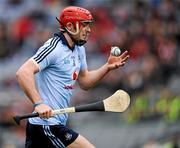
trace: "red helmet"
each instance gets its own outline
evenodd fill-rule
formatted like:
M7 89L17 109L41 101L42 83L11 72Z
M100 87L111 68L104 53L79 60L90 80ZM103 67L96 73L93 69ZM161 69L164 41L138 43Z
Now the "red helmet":
M67 23L70 22L74 24L75 25L76 25L77 21L80 26L80 22L93 22L93 18L90 12L86 9L79 7L74 6L70 6L68 7L67 7L61 12L59 21L60 23L60 28L63 29L65 28Z

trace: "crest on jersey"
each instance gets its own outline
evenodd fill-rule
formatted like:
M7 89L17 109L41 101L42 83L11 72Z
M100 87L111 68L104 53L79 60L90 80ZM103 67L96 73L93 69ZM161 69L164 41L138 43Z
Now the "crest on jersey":
M77 79L77 75L78 75L76 71L74 71L72 76L73 80L76 80Z

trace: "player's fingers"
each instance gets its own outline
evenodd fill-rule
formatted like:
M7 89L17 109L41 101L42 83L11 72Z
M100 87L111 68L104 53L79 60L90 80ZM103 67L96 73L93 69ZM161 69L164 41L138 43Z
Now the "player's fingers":
M121 62L123 62L127 61L127 59L131 56L127 55L126 56L122 58L123 57L120 58Z
M122 62L121 66L124 66L125 64L125 62Z
M115 69L120 67L124 65L125 63L126 62L121 62L119 63L114 65L114 67Z
M47 114L48 119L49 118L52 117L52 110L49 110Z
M129 57L128 52L127 50L123 52L120 57L123 59Z
M43 111L39 111L38 113L40 118L43 118L44 116L44 115Z
M125 64L125 62L120 62L122 63L118 64L118 67L126 65Z
M52 110L50 109L46 111L46 118L50 118L52 115Z
M118 68L119 66L119 64L117 64L116 63L115 68Z
M131 56L127 55L124 59L123 57L123 61L125 61Z
M39 116L42 118L50 118L51 115L50 110L44 110L39 112Z

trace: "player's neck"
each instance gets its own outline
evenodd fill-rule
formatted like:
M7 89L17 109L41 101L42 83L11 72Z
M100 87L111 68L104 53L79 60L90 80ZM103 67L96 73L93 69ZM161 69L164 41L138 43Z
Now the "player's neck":
M65 38L66 38L67 41L70 47L72 48L76 45L75 44L69 35L65 32L66 33L63 33Z

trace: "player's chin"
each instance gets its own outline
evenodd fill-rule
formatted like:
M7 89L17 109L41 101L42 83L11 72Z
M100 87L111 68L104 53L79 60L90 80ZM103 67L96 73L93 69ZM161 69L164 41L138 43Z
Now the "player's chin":
M84 38L82 39L80 39L86 42L89 40Z

